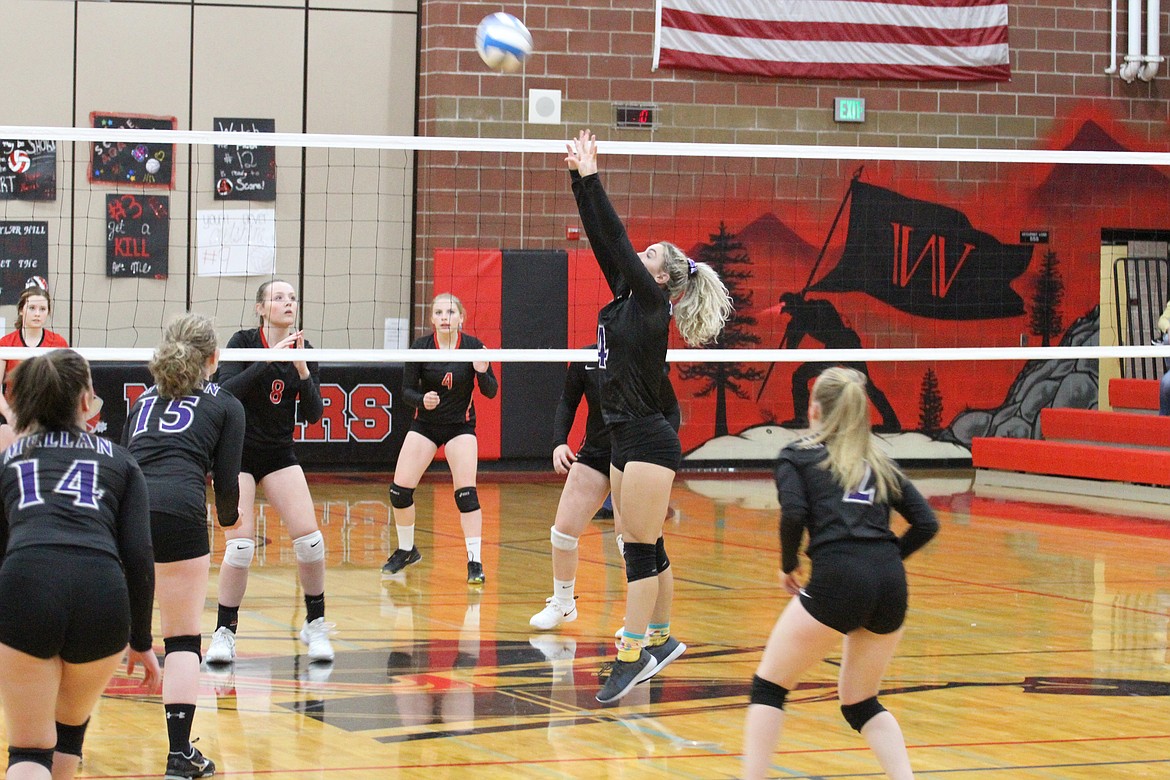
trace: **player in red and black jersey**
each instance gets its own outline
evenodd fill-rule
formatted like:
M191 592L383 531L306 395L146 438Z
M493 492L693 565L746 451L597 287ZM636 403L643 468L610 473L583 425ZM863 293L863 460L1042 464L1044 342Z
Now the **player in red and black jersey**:
M383 575L392 576L422 559L414 540L415 516L413 493L440 446L444 446L454 485L455 502L459 512L468 557L467 583L480 586L485 580L481 556L482 515L476 489L478 447L475 431L475 411L472 396L476 384L486 398L494 398L499 385L488 361L437 361L406 362L404 371L403 399L417 411L399 455L390 489L398 546L382 567ZM444 351L485 349L482 341L461 331L466 312L460 300L447 292L436 296L432 304L433 334L416 340L410 348Z
M234 525L238 517L240 460L245 428L245 412L239 400L207 379L216 371L218 355L216 332L209 317L186 313L170 321L149 365L155 384L138 397L128 416L121 440L142 467L149 491L157 595L165 647L163 699L169 743L166 776L200 777L213 775L216 766L191 744L190 737L198 697L201 650L201 620L209 581L210 550L207 529L206 476L212 472L218 520L225 527Z
M88 363L73 350L62 349L24 361L10 378L18 439L4 451L0 480L0 541L5 552L0 574L0 685L8 747L8 777L72 778L79 764L88 718L130 642L128 674L138 662L145 668L145 684L156 692L161 673L152 646L151 627L154 584L147 485L138 464L123 447L83 430L94 398Z
M727 290L712 267L692 260L669 242L652 243L641 254L634 249L601 184L598 174L596 137L586 129L568 144L567 163L581 220L597 262L615 298L598 313L598 365L606 370L601 395L603 415L612 439L610 473L615 513L622 515L628 588L625 626L612 672L596 698L603 703L615 701L679 656L686 648L668 633L673 587L662 532L674 476L682 457L679 439L659 409L658 399L672 315L685 342L695 347L716 339L732 309Z
M68 343L64 337L46 327L51 314L51 299L47 290L31 278L19 297L14 330L0 338L0 347L58 348L67 347ZM9 404L6 377L12 373L22 360L16 359L0 361L0 385L5 385L5 392L0 395L0 415L11 423L12 413Z
M298 419L312 424L320 419L323 411L317 362L293 361L224 362L216 375L220 385L242 401L246 414L245 438L239 478L239 523L228 532L219 579L219 610L217 628L205 659L210 663L227 663L234 659L238 611L244 595L255 546L254 505L257 485L261 486L269 503L276 509L291 536L308 613L299 635L308 645L309 661L330 662L335 656L328 636L332 627L325 622L325 549L305 475L293 452L293 433ZM279 279L261 284L256 296L256 308L261 327L236 332L228 342L227 348L311 349L301 330L296 329L299 301L292 285Z

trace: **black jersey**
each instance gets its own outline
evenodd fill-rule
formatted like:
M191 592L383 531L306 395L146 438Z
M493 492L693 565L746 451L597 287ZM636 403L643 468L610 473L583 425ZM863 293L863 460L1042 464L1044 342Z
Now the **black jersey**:
M130 644L137 651L151 648L151 625L154 582L149 503L145 479L137 463L126 449L104 438L79 431L53 431L22 436L3 453L4 470L0 477L0 524L5 554L32 547L75 548L108 555L121 562L129 591L132 627Z
M668 342L671 308L668 296L646 269L629 240L622 222L613 209L597 174L582 177L572 170L572 186L583 225L598 263L615 298L599 312L597 337L598 365L605 370L601 400L604 419L608 423L639 419L656 413Z
M788 573L797 568L802 532L807 528L809 534L808 553L814 560L818 548L828 543L849 539L888 540L899 547L901 557L905 558L928 542L938 532L939 524L932 509L914 485L900 473L901 497L888 504L877 503L874 476L867 467L861 486L852 491L843 490L823 464L829 454L823 444L813 444L806 438L791 443L781 450L775 474L781 506L780 536L783 572ZM890 528L890 508L897 510L910 523L910 529L899 538Z
M311 376L302 381L292 361L262 361L251 363L231 362L221 363L216 379L221 386L241 401L246 412L245 449L275 448L290 445L298 418L310 424L319 421L323 412L318 365L315 361L306 363ZM269 348L260 328L237 331L228 342L227 348ZM304 348L312 348L306 339Z
M553 431L553 448L566 443L582 397L586 400L587 414L585 434L580 449L607 449L611 446L608 430L602 415L600 399L604 372L600 370L596 361L585 363L571 363L567 371L563 390L554 414ZM668 365L664 365L659 393L659 409L677 432L680 426L681 418L679 406L668 372ZM595 349L597 345L588 345L583 349Z
M206 475L212 471L218 519L221 525L230 526L238 519L239 484L238 479L245 426L245 413L240 401L214 383L205 383L192 394L177 399L162 399L154 385L137 399L127 418L121 441L136 459L146 478L153 511L161 511L177 517L203 519L206 515Z
M403 401L416 409L416 418L427 423L448 424L467 422L474 425L476 419L472 395L476 383L485 398L494 398L498 390L498 383L490 364L486 372L477 373L470 361L430 362L407 362L404 367L403 382ZM476 337L460 332L455 349L485 349L485 344ZM414 340L410 349L439 350L434 334ZM427 410L423 405L423 395L434 390L440 397L439 405L434 410Z

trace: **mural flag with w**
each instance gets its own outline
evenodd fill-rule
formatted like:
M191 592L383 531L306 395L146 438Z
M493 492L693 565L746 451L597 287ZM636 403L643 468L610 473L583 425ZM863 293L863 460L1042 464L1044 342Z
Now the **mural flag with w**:
M1033 246L1004 244L991 235L975 229L963 212L943 205L911 198L878 186L854 181L850 191L852 197L845 249L838 264L810 290L828 292L864 292L906 313L924 317L948 320L972 320L1014 317L1024 314L1024 302L1009 284L1028 268Z

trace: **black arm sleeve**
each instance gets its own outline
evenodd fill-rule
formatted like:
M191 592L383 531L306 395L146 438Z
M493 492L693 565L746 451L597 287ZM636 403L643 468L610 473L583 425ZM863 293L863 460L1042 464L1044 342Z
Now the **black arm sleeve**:
M911 526L899 539L899 547L901 558L905 559L930 541L939 532L939 525L936 515L926 500L913 484L903 476L901 480L902 496L890 505L906 519Z
M499 383L489 362L487 371L475 373L477 383L482 394L486 398L491 399L496 396L499 388Z
M799 564L798 555L809 509L809 504L803 481L796 466L782 456L776 468L775 476L781 508L781 514L779 534L780 540L782 571L786 574L796 570Z
M243 363L237 362L221 364L216 376L218 383L229 392L238 398L244 398L259 379L268 366L266 362Z
M302 381L299 392L298 414L303 421L312 424L320 420L323 414L323 402L320 389L319 365L313 361L307 364L310 373L308 378Z
M659 403L660 409L677 434L681 426L681 410L671 381L668 373L664 370L659 395Z
M413 408L421 408L423 395L418 386L420 381L421 363L410 361L404 363L402 386L402 393L403 401Z
M131 627L130 646L137 651L148 651L152 645L151 627L154 592L154 565L150 526L149 502L146 481L136 462L128 456L126 482L119 508L118 547L128 587L131 612Z
M227 396L225 420L214 452L213 480L218 522L223 527L233 526L237 522L239 514L239 475L245 431L245 412L240 402L232 396Z
M575 417L584 393L586 375L584 364L571 362L566 373L563 389L554 414L553 427L553 448L567 443Z
M649 312L666 304L661 289L647 270L628 238L624 224L614 210L597 174L583 177L574 177L572 185L582 222L600 268L615 295L619 294L618 275L628 285L640 306Z

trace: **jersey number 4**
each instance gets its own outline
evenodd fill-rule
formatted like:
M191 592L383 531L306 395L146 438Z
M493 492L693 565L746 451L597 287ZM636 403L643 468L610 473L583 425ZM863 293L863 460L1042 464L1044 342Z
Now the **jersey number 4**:
M54 493L73 497L74 506L96 509L103 492L98 487L98 462L88 460L77 460L72 463L53 489ZM19 476L20 496L19 507L23 509L44 503L37 460L24 460L10 465L17 470Z

